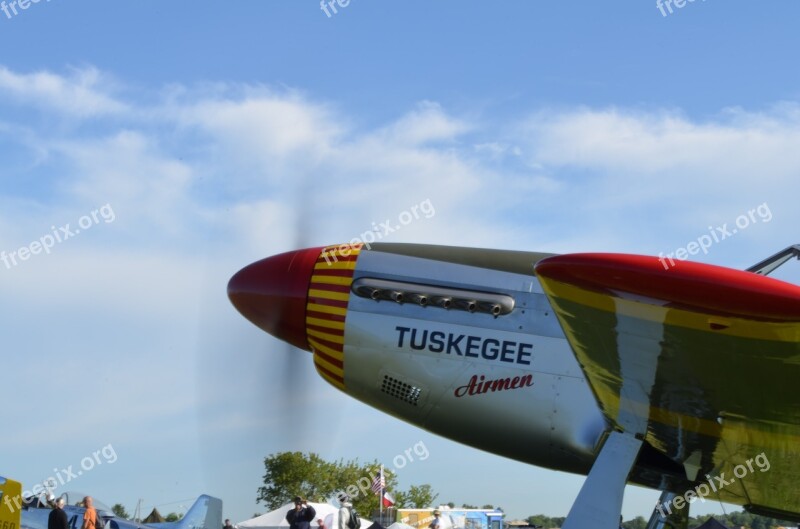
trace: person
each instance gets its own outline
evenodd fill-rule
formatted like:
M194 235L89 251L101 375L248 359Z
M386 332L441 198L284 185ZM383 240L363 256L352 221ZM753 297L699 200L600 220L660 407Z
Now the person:
M54 506L48 517L48 529L69 529L68 520L66 513L63 509L65 502L64 498L60 497L54 502Z
M319 518L317 521L319 529L327 529L327 528L323 520L323 519Z
M234 529L234 526L230 523L230 519L225 519L224 526L223 524L223 529Z
M293 499L294 504L294 508L287 512L286 519L291 529L311 529L310 523L315 519L316 513L315 509L311 506L308 505L307 501L298 496Z
M349 497L345 492L340 492L337 497L340 503L340 507L338 515L338 524L337 529L349 529L348 525L350 521L350 509L352 508L352 504Z
M434 518L429 525L429 529L441 529L441 522L439 518L441 514L439 510L438 509L433 511L433 514Z
M97 513L93 505L93 500L91 496L86 496L83 500L83 505L86 509L83 518L82 529L96 529L97 517Z

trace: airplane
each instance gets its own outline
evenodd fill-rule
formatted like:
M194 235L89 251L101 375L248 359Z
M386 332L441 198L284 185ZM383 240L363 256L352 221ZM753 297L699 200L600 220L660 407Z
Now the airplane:
M156 523L142 523L117 517L108 507L93 498L97 515L105 521L104 529L220 529L222 525L222 500L206 495L200 495L185 516L176 522ZM7 479L6 483L11 483L9 490L5 491L0 488L0 529L47 529L49 516L52 511L56 498L47 491L37 496L24 497L19 483ZM64 510L67 515L69 529L81 529L85 508L81 504L86 494L74 492L65 492L59 496L65 500ZM4 478L0 478L1 485Z
M564 529L618 529L625 485L630 483L663 491L647 527L686 529L690 504L708 499L742 506L750 512L800 522L800 394L795 387L800 374L800 286L766 276L793 257L800 258L800 245L792 246L744 271L688 261L665 261L663 257L601 253L555 254L397 243L377 243L317 247L282 253L248 265L229 279L228 297L237 310L260 329L312 355L317 374L339 390L379 410L454 441L529 464L588 476L564 521ZM486 424L504 425L500 436Z

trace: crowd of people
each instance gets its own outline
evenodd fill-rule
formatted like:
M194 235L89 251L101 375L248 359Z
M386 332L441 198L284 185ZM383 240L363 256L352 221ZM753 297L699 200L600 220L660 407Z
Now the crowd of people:
M316 516L316 511L313 506L308 504L308 501L299 496L293 498L294 507L287 512L286 516L286 520L289 524L289 529L313 529L311 524ZM340 506L338 514L338 518L337 527L331 528L326 527L323 519L317 519L318 529L351 529L350 519L353 514L353 505L348 495L342 492L338 496ZM433 511L433 518L427 529L441 529L440 515L440 511L437 509Z

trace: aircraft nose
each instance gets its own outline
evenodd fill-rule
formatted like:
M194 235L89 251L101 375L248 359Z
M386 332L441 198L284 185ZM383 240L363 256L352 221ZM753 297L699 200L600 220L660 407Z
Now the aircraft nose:
M311 351L306 332L306 310L309 287L315 264L323 248L319 247L288 252L270 257L246 266L234 275L228 283L228 297L239 312L258 327L272 335L301 349Z

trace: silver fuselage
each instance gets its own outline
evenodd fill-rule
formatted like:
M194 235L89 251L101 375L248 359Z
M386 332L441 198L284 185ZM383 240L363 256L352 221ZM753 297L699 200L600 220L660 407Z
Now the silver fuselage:
M505 259L517 259L519 263L506 263L509 269L529 267L530 273L487 269L483 267L382 251L380 246L361 253L352 279L374 279L401 286L418 285L420 290L482 292L512 297L515 309L497 317L488 312L447 309L429 302L425 307L413 302L399 302L356 295L350 295L345 328L344 376L347 393L369 405L442 436L511 458L544 467L579 473L588 472L607 426L537 278L531 273L539 254L509 252Z

